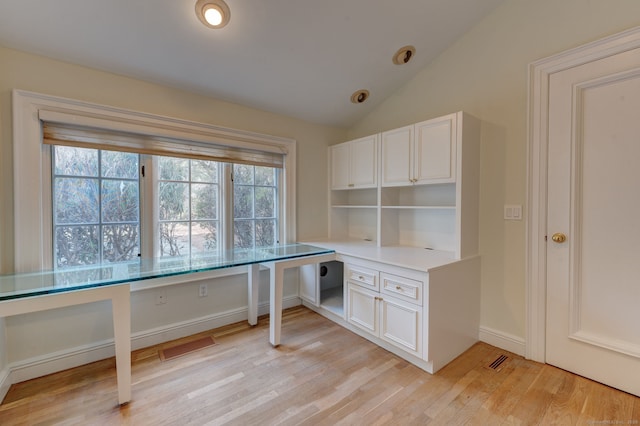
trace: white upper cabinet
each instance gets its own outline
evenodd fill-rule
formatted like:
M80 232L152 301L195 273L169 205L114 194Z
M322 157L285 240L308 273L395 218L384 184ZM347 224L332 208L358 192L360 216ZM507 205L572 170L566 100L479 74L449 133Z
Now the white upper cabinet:
M478 254L479 169L480 143L480 120L461 111L330 147L331 177L329 196L329 238L333 240L354 240L375 242L379 247L392 246L419 247L451 252L459 259Z
M415 124L414 155L414 175L415 183L444 183L455 182L456 178L456 114Z
M366 137L336 145L330 147L331 157L331 189L342 189L373 188L377 187L378 136L376 135Z
M415 184L442 183L456 182L456 113L445 116L382 133L382 186L403 186Z
M382 186L401 186L411 184L413 169L412 159L414 124L382 133L381 139L382 153L381 151L382 165Z
M350 145L346 143L341 144L330 147L331 159L331 185L332 189L345 189L349 187L350 181Z

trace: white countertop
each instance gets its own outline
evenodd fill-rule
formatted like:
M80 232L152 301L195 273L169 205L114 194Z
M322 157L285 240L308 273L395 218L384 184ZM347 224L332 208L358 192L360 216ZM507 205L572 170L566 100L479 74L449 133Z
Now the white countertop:
M363 259L415 270L425 272L438 267L459 261L452 252L405 246L392 246L378 247L375 242L359 241L305 241L306 244L335 250L337 254L355 257Z

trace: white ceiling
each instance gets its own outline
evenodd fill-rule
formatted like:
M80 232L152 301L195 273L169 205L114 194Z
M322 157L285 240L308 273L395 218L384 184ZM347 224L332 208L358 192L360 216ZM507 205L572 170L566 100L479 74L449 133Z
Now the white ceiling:
M225 28L216 30L208 29L198 21L194 11L195 0L52 0L32 2L23 0L0 0L0 45L90 67L200 93L224 100L325 125L348 127L369 112L499 4L503 0L226 0L231 10L231 21ZM392 63L392 55L401 47L410 44L416 46L416 55L409 64L399 66ZM358 105L350 103L351 93L364 88L371 92L370 100Z

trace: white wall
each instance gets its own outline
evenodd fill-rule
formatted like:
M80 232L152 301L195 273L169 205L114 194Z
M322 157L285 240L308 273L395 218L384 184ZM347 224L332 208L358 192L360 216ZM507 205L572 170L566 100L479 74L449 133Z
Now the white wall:
M504 204L526 204L526 168L527 72L528 64L536 60L627 29L640 24L640 2L636 0L507 0L483 21L466 34L368 116L349 130L349 138L359 137L460 110L466 111L483 120L481 153L480 236L482 263L481 323L483 327L521 339L525 332L525 222L507 222L502 220Z
M13 266L13 199L21 195L13 193L11 90L15 88L211 124L290 138L297 140L297 233L300 240L327 235L327 173L326 164L327 146L345 139L346 130L321 126L221 101L208 97L53 60L0 47L0 206L0 273L11 273ZM0 376L7 365L35 369L39 362L54 356L60 358L63 366L70 350L78 350L72 358L77 361L99 355L101 345L113 336L110 304L105 302L6 318L6 345L0 346ZM236 321L246 313L247 299L246 274L209 280L209 296L198 299L198 282L167 287L167 304L155 305L156 290L139 291L132 294L132 330L135 347L161 339L168 339L198 327L211 327L223 321ZM286 274L285 298L294 303L297 289L296 275ZM263 309L268 298L267 276L263 275L260 297ZM162 331L168 327L173 327L172 331Z

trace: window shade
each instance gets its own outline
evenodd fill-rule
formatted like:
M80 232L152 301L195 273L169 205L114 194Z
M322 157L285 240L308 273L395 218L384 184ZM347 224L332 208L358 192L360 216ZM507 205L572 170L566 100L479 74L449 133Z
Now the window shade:
M282 168L284 164L284 151L282 147L258 141L248 133L240 132L233 134L229 132L216 134L206 130L178 128L167 126L158 127L146 124L111 120L93 117L73 115L57 111L40 110L39 117L43 124L43 142L46 144L130 152L137 153L246 164Z

